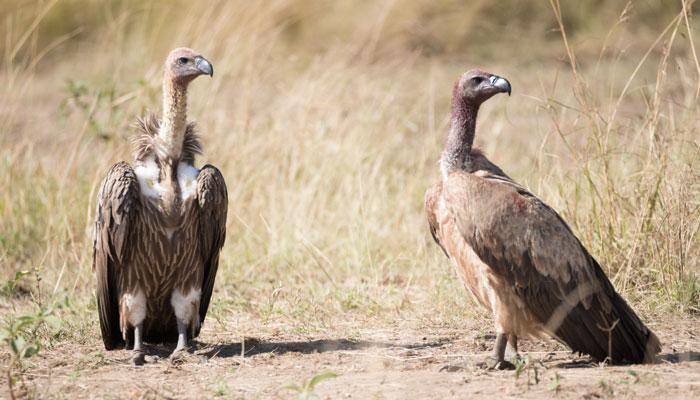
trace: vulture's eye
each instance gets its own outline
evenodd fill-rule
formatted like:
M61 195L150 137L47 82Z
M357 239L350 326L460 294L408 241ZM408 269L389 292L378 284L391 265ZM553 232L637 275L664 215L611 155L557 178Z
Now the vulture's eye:
M178 58L178 60L177 60L180 65L184 65L188 63L189 59L185 57L180 57L182 58Z
M479 84L484 81L484 78L479 76L471 78L471 81L475 84Z

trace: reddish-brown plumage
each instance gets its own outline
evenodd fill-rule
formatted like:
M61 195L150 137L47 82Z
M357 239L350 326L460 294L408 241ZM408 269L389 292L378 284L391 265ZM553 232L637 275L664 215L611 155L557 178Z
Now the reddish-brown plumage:
M481 71L464 73L453 90L452 124L441 160L442 180L426 191L425 207L431 234L455 265L467 288L479 302L493 313L498 336L494 359L503 366L506 341L516 350L517 336L537 337L546 334L561 340L576 351L588 354L601 361L607 358L616 363L637 363L651 361L661 348L658 339L641 321L615 290L596 261L590 255L557 213L524 188L513 181L479 151L472 148L476 117L479 105L496 93L511 90L506 80ZM609 334L601 328L615 326Z

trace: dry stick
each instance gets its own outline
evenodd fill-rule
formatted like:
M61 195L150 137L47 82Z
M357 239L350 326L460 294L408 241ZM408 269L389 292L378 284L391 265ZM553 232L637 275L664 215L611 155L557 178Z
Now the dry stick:
M668 59L680 25L681 21L678 18L670 37L665 44L665 49L658 69L654 95L650 105L652 115L647 124L649 131L649 139L646 164L643 169L647 169L651 166L654 147L654 139L660 111L661 98L660 93L668 63ZM648 206L645 213L639 221L637 228L637 232L642 232L647 230L654 211L654 207L658 198L659 188L668 164L664 158L660 169L654 168L657 172L657 177L655 186L653 192L649 194L647 201ZM622 286L623 284L622 292L626 291L632 269L632 263L640 241L640 235L635 235L634 244L627 254L626 259L626 265L617 272L615 276L616 280L621 273L623 274Z
M40 52L35 56L33 57L31 62L25 71L34 71L40 61L49 53L64 43L82 33L83 29L82 27L79 27L74 30L57 38L50 43Z
M618 110L623 98L626 94L633 80L652 51L666 34L674 25L680 17L679 13L664 29L654 42L648 49L643 56L628 79L615 104L611 117L608 122L608 134L609 134Z
M45 17L54 5L58 4L58 0L54 0L43 8L26 31L15 46L11 52L9 56L9 62L12 63L19 52L29 38L36 30Z
M608 47L608 42L616 28L628 19L628 14L632 7L632 1L628 1L619 16L612 28L608 31L601 47L594 71L594 76L597 76L598 70L604 54Z
M560 4L558 0L550 0L550 4L553 9L559 27L570 64L575 77L576 79L578 76L576 65L575 56L570 47L568 41L563 23Z
M619 319L616 319L610 327L604 327L596 323L596 326L603 331L605 331L608 335L608 358L611 362L612 360L612 336L611 334L614 329L619 322Z
M309 240L302 236L302 243L314 260L318 266L331 283L333 287L337 290L339 289L335 281L324 266L320 259L319 261L319 256L329 265L333 268L333 263L322 251ZM318 257L314 252L314 251L318 253Z
M693 56L698 76L697 86L695 96L696 101L700 93L700 63L697 56L693 40L692 30L691 29L688 18L688 11L694 2L694 0L691 0L689 4L687 0L682 0L683 8L683 15Z
M607 153L607 138L604 146L601 140L602 130L600 126L599 118L594 118L594 116L599 116L599 112L595 108L590 106L586 98L585 82L578 72L576 65L576 59L574 51L569 45L568 39L564 25L559 0L549 0L555 15L565 47L575 81L574 94L579 103L584 107L585 115L593 124L595 128L595 141L599 152ZM589 185L599 198L602 204L603 200L599 190L590 176L590 172L586 163L584 174L587 177ZM607 158L603 160L605 180L608 188L614 187L609 176L609 166ZM600 223L596 219L597 231L601 231ZM609 135L610 131L610 125L608 125L606 139Z
M6 372L8 380L8 383L10 395L12 400L16 400L16 399L13 388L12 378L9 365L6 371Z

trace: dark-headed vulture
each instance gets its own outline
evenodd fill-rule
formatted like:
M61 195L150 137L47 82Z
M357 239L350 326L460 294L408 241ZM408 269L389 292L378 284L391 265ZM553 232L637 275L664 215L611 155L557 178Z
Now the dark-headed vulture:
M94 233L93 269L97 279L97 300L101 330L105 348L109 350L122 346L133 347L133 363L140 366L144 361L143 341L158 343L178 340L174 354L184 349L189 339L198 335L208 309L219 261L219 254L224 242L227 210L227 190L222 174L210 164L198 169L194 165L194 157L202 152L194 124L187 121L187 87L199 75L213 75L213 67L205 58L190 49L178 47L169 54L164 66L162 119L152 116L138 121L140 131L134 141L134 166L123 161L110 168L98 193Z
M440 161L441 179L425 193L425 208L432 236L455 265L465 285L478 301L493 314L497 334L494 353L485 364L491 368L512 368L512 364L505 360L505 352L517 354L517 338L549 335L569 346L573 351L590 355L595 360L616 363L636 363L651 362L660 350L659 340L644 324L622 297L618 294L598 263L588 252L561 217L549 206L514 181L476 149L472 148L478 109L483 102L498 93L511 91L510 83L506 79L474 69L462 75L453 88L451 126Z

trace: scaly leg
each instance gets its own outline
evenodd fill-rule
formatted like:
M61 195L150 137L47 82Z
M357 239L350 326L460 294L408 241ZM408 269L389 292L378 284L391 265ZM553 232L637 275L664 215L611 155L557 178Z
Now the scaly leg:
M518 340L516 334L509 334L508 337L508 341L506 349L507 360L511 360L515 359L518 360L521 358L518 352Z
M134 346L133 339L133 328L129 330L125 336L125 345L124 349L127 350L133 350L133 344Z
M494 347L493 354L487 358L484 362L479 364L479 366L488 369L496 369L500 370L509 369L515 369L515 366L511 363L505 360L505 352L508 341L508 335L503 333L498 333L496 338L496 342Z
M191 325L195 327L199 317L198 312L201 293L200 289L194 290L188 290L184 293L177 289L175 289L172 294L171 301L176 319L178 334L178 341L176 347L170 359L176 358L178 354L182 352L186 348L189 334L188 329Z
M142 322L134 327L134 337L133 350L132 361L135 366L142 366L145 361L145 353L143 349L143 342L142 338L143 334L143 324Z
M185 350L187 343L187 331L188 323L178 317L177 319L178 339L176 347L171 355L171 359L177 357L179 353Z

